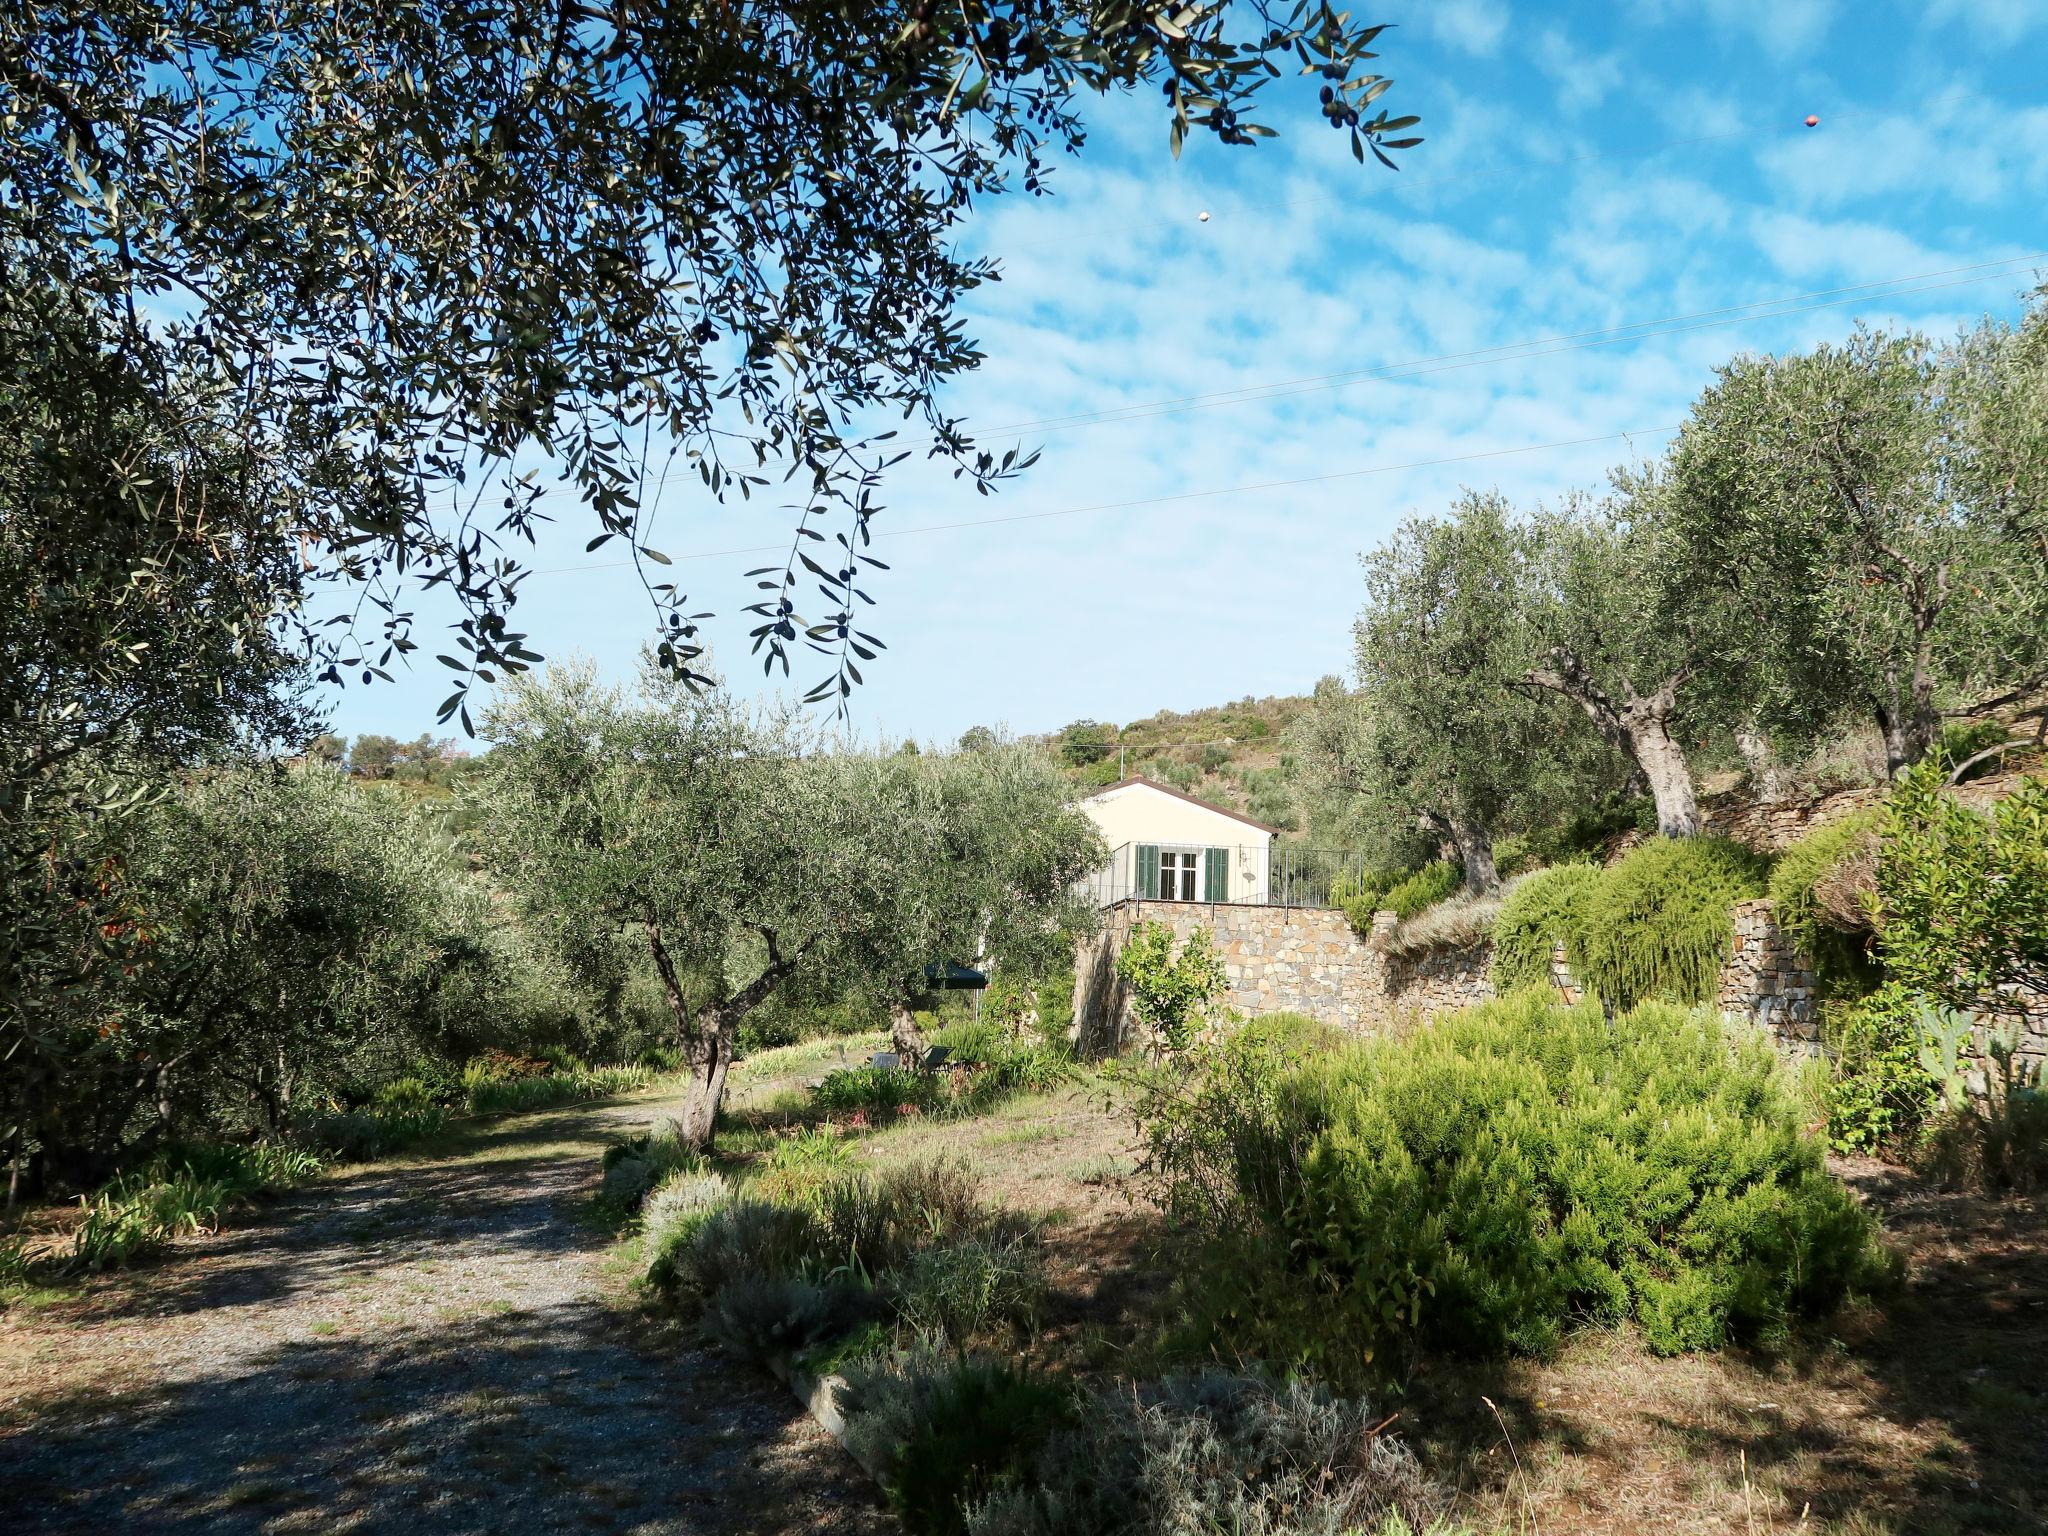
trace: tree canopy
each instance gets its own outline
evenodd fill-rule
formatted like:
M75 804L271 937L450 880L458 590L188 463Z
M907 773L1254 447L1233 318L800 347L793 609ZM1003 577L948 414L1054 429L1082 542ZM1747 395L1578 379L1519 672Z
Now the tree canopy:
M977 446L943 405L943 385L980 360L958 306L996 267L959 251L958 229L977 201L1012 189L1042 194L1050 161L1085 141L1078 105L1088 94L1156 87L1173 149L1191 129L1233 146L1271 135L1251 114L1286 65L1363 160L1418 143L1380 102L1391 82L1370 68L1381 29L1325 4L1151 8L1035 0L990 5L751 3L710 15L647 1L472 0L160 4L61 0L0 20L0 324L14 345L41 349L46 397L69 413L79 377L109 371L163 393L171 379L218 402L243 473L290 492L288 527L248 521L255 563L291 556L273 614L288 617L305 582L348 583L345 624L301 629L330 678L372 676L417 646L410 596L443 585L465 604L444 718L461 710L471 684L527 666L535 655L507 621L522 575L517 549L554 510L539 469L568 476L595 548L616 540L638 566L660 622L659 662L689 676L701 655L696 613L641 524L657 442L713 497L786 495L795 537L752 609L765 666L806 645L826 659L812 696L844 696L880 643L861 624L869 528L886 468L923 451L984 492L1025 461ZM44 343L83 322L91 343L69 352Z

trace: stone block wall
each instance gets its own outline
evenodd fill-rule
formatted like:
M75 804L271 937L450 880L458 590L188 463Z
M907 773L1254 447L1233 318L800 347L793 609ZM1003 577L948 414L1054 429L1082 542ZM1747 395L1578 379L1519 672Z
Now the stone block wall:
M1115 957L1137 923L1162 921L1182 940L1197 927L1209 929L1229 982L1223 1007L1247 1017L1281 1011L1302 1013L1349 1032L1371 1034L1482 1002L1495 995L1490 976L1490 944L1392 957L1354 931L1341 910L1128 900L1105 910L1102 931L1078 947L1074 1018L1076 1039L1086 1050L1105 1053L1137 1042L1128 1009L1128 990L1115 971ZM1719 978L1718 1001L1725 1015L1748 1020L1768 1033L1792 1055L1811 1055L1821 1050L1814 974L1771 920L1768 900L1737 905L1733 951ZM1552 958L1552 979L1563 1002L1578 1003L1585 995L1559 948ZM1375 919L1374 938L1393 928L1393 913L1379 913Z

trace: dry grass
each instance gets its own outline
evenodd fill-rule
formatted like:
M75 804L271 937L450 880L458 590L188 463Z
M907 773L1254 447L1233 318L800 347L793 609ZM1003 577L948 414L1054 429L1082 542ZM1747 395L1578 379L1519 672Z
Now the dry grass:
M1515 881L1511 880L1493 892L1481 895L1457 894L1428 908L1374 939L1374 945L1384 954L1398 958L1412 958L1430 952L1470 948L1482 941L1490 932Z

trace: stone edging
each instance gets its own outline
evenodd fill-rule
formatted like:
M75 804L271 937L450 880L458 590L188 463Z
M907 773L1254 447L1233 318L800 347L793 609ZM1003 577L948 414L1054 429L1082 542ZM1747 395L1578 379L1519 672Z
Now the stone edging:
M836 1374L813 1377L788 1356L772 1356L766 1362L769 1370L785 1384L818 1425L832 1436L863 1471L879 1487L883 1484L880 1469L867 1463L847 1445L845 1419L836 1401L838 1389L844 1385L844 1378Z

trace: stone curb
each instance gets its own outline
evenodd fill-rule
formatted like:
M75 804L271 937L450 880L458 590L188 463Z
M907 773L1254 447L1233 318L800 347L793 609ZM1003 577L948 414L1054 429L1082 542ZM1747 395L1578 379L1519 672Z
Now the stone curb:
M814 1420L836 1440L849 1456L878 1487L882 1484L881 1470L857 1455L846 1443L846 1421L837 1404L837 1392L844 1384L844 1378L835 1374L815 1378L798 1366L792 1357L776 1355L766 1362L771 1372L786 1385Z

